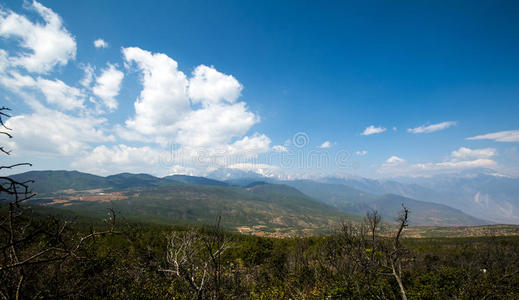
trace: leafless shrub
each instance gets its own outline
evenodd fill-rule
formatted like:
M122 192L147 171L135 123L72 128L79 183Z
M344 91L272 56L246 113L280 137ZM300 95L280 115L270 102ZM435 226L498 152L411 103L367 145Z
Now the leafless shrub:
M115 211L111 209L109 214L107 230L97 231L92 228L88 234L80 236L67 234L70 227L70 222L51 217L43 219L31 218L27 213L27 207L22 204L35 196L30 187L32 180L21 182L7 176L0 176L0 204L6 205L7 211L0 212L0 279L0 296L4 299L18 299L29 297L23 293L24 283L37 276L43 276L37 272L50 264L63 262L70 259L85 259L84 250L86 244L93 242L99 236L115 233L116 215ZM5 107L0 107L0 134L12 139L11 130L4 123L3 118L9 118L8 113L9 109ZM31 166L31 163L19 163L14 165L0 166L0 170L23 166ZM6 155L10 155L10 151L0 145L0 152ZM30 295L34 297L38 295Z

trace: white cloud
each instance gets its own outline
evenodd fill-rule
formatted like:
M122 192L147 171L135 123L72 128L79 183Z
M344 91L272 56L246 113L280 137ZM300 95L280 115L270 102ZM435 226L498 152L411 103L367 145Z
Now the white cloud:
M135 103L136 116L126 121L127 129L135 131L139 136L151 137L154 141L164 145L171 142L185 146L196 147L224 146L229 144L233 138L243 137L251 127L259 121L259 117L248 110L245 102L236 102L242 88L241 84L232 76L223 74L208 66L200 66L196 68L191 79L187 78L183 72L179 71L176 61L164 54L155 54L138 48L123 48L124 57L128 63L135 62L143 74L142 80L143 88L139 97ZM258 147L257 151L265 151L264 147ZM203 104L197 108L191 105ZM251 137L248 142L257 141ZM132 135L125 132L125 136Z
M452 152L451 154L451 158L461 160L473 158L488 158L492 157L496 155L497 151L495 148L473 149L468 148L464 147L460 147L459 149Z
M330 141L326 141L322 143L319 148L323 149L330 148L331 146L331 145Z
M158 175L166 175L168 172L165 166L160 169L160 152L147 146L141 147L134 147L121 144L115 146L109 147L102 145L96 147L87 155L80 159L72 163L72 167L81 169L92 173L106 175L122 172L146 173Z
M497 132L466 138L468 140L483 140L487 139L492 140L499 142L519 142L519 130L508 130L510 131L505 131Z
M35 113L28 115L20 115L9 118L6 124L16 133L13 145L17 153L26 152L36 153L58 157L63 156L77 156L86 153L89 149L91 144L113 141L114 137L107 134L102 128L106 121L105 119L98 119L90 117L74 117L61 112L41 107Z
M110 147L103 145L98 146L88 154L78 159L71 166L97 174L112 174L118 172L145 172L157 175L163 175L173 173L182 173L187 172L192 175L202 175L219 168L235 167L244 164L254 164L249 162L256 157L260 148L264 152L269 150L270 139L264 135L255 134L251 137L246 137L231 144L214 148L188 147L172 148L168 150L160 150L149 146L137 147L121 144Z
M405 162L405 160L397 156L393 156L389 157L386 161L386 164L396 165Z
M168 175L175 175L179 174L193 176L201 175L198 170L186 166L180 165L174 165L170 167L169 167L167 176Z
M231 165L250 163L257 160L259 153L264 153L270 151L270 140L266 135L255 134L251 136L246 136L239 140L231 144L223 145L217 145L210 147L200 147L184 146L175 151L169 159L165 159L166 165L180 165L187 166L197 170L198 174L203 174L208 171L223 168L227 168Z
M8 71L10 72L0 73L0 82L3 86L5 88L13 92L17 93L21 92L25 88L36 88L36 81L31 76L23 75L15 71Z
M450 169L458 169L481 168L492 168L497 167L497 163L495 161L488 159L474 159L476 160L464 161L450 161L433 164L428 166L431 170L437 169L441 169L445 168Z
M259 117L248 111L244 102L239 102L231 105L212 105L202 109L194 110L189 113L181 120L174 125L178 128L178 133L176 142L181 144L195 146L205 147L217 144L224 144L229 142L234 137L239 137L244 135L249 129L253 125L259 121Z
M104 104L109 110L113 111L118 107L118 103L115 98L119 93L119 92L124 75L121 71L117 70L114 65L108 64L107 68L103 70L101 76L96 78L96 83L92 90L93 94L101 98Z
M70 86L58 79L50 80L39 77L35 79L30 76L22 75L16 71L11 71L0 75L0 83L7 89L19 94L22 93L28 89L40 91L45 97L48 104L54 105L63 110L72 110L80 108L83 108L83 103L86 96L78 89Z
M268 164L252 163L242 163L238 164L235 164L228 167L230 169L236 169L248 172L253 172L266 177L275 177L279 175L279 168L276 166Z
M272 147L272 150L275 152L286 153L288 152L288 148L286 146L280 145L276 145Z
M388 129L381 127L376 127L373 125L369 125L371 126L366 127L364 131L360 134L365 136L374 134L378 134L386 131Z
M0 50L0 74L4 72L7 68L9 65L9 61L8 54L5 50L1 49Z
M226 154L231 155L243 155L247 157L256 157L258 153L264 153L268 151L270 146L271 140L266 135L257 133L251 136L246 136L239 140L229 145L226 150Z
M88 64L86 65L82 65L81 67L84 72L84 76L81 80L80 83L83 87L88 88L89 88L92 82L95 68Z
M16 132L16 140L8 144L17 148L19 153L34 153L57 160L61 157L74 162L73 166L96 173L135 170L152 170L151 165L158 166L152 156L161 157L157 147L163 148L168 144L179 145L182 159L189 158L191 165L185 165L177 159L169 162L165 169L200 171L231 164L247 163L262 153L287 150L285 146L271 147L271 141L266 135L250 132L253 125L260 121L259 116L249 110L246 103L239 100L243 86L234 76L219 72L213 67L200 65L188 76L178 69L177 62L164 54L150 52L136 47L122 48L124 67L137 69L143 87L134 103L135 113L122 124L112 123L98 116L107 108L112 111L118 109L118 97L125 74L109 63L95 78L95 67L87 63L78 65L85 75L74 86L59 78L59 72L52 72L58 66L65 65L76 56L76 42L64 27L59 16L35 1L29 6L46 22L31 21L26 17L0 8L0 37L17 41L19 46L10 53L0 48L0 83L2 87L17 94L33 111L12 118L8 121ZM126 145L112 136L113 131L119 139L152 144L143 146ZM107 43L100 39L95 42L95 47L107 47ZM200 160L200 152L205 153L207 160ZM111 147L105 143L118 143ZM45 75L31 74L26 71Z
M94 41L94 46L97 48L107 48L109 46L107 42L100 38Z
M56 79L55 81L39 78L36 80L36 85L41 91L45 96L48 103L56 105L62 109L67 110L71 110L83 107L83 104L85 96L79 89L69 86L60 80Z
M437 131L446 129L453 126L457 125L457 122L453 121L448 121L439 123L435 124L429 125L424 125L414 128L408 128L407 131L411 133L429 133Z
M465 147L461 147L451 153L451 157L445 161L441 162L433 162L425 163L409 164L400 158L393 156L390 158L379 168L378 173L386 174L390 174L394 176L426 176L445 173L454 173L469 169L484 168L496 169L501 167L495 161L490 158L497 154L496 150L492 148L476 149L470 149Z
M188 93L193 103L201 103L204 105L219 103L224 100L230 103L234 103L241 93L243 86L231 75L226 75L217 71L213 67L209 67L204 65L200 65L193 71L193 76L189 81Z
M358 150L360 151L356 151L356 155L360 156L364 156L367 155L368 152L365 150Z
M135 104L135 118L126 121L127 127L139 133L146 135L165 135L173 133L177 129L176 122L184 118L191 110L189 99L186 92L188 81L184 73L177 69L177 62L166 55L160 53L152 54L151 52L135 47L123 48L123 54L125 59L128 63L135 62L142 72L142 76L141 80L143 88Z
M387 170L391 170L397 167L400 167L401 165L406 163L407 162L403 159L397 156L394 156L394 155L390 157L383 163L378 171L379 173L383 173Z
M76 44L75 40L62 25L62 21L60 17L50 9L46 7L35 1L28 8L38 13L44 20L46 24L35 23L31 22L24 16L19 15L11 11L0 9L0 36L7 38L15 37L19 40L21 47L28 50L15 57L10 58L11 64L15 66L21 66L30 72L41 73L48 73L55 65L66 65L69 60L75 59L76 53Z

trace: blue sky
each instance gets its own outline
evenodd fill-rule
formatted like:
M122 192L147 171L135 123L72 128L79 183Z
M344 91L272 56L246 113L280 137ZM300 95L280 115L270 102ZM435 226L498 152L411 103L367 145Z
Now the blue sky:
M321 174L349 174L372 177L425 176L483 168L493 169L502 174L519 175L519 100L519 4L515 1L328 1L324 3L299 1L124 1L56 1L34 2L2 1L0 20L1 78L2 102L13 109L11 124L15 138L6 142L13 150L12 161L32 161L35 169L77 169L98 174L110 174L125 171L163 175L171 173L206 174L216 168L226 167L255 171L271 176L292 177ZM317 150L333 163L285 163L299 157L308 160ZM308 138L302 148L297 147L293 138L299 132ZM369 126L383 132L362 135ZM92 74L90 83L84 80L89 69ZM93 43L102 38L105 47Z

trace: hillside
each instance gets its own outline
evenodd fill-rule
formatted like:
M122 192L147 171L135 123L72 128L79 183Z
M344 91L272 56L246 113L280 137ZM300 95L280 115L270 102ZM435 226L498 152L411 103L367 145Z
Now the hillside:
M104 188L108 188L110 185L107 178L90 174L74 171L64 171L61 170L57 171L31 171L9 176L17 181L24 182L30 180L35 182L30 186L32 186L33 191L39 194L45 194L58 192L58 191L71 189L74 190L82 190Z
M478 169L457 174L453 174L425 177L408 178L402 177L397 180L376 180L358 177L346 178L336 178L330 177L321 179L320 182L327 183L340 184L355 188L364 192L377 195L394 194L429 202L447 205L460 210L475 217L499 223L519 224L519 179L501 175L492 170L484 169Z
M222 215L223 225L230 229L246 233L264 232L270 235L281 236L289 234L304 234L324 232L330 229L334 223L348 214L337 212L333 208L313 200L303 195L283 194L278 187L274 187L275 193L268 192L269 186L262 186L263 192L237 187L203 186L196 185L177 185L173 186L160 186L142 189L136 189L100 195L92 195L70 196L60 200L52 199L47 205L102 215L107 207L113 207L122 214L125 218L147 222L162 223L213 223L217 215Z
M79 191L84 190L103 189L107 189L111 191L118 191L127 189L152 187L159 186L168 186L182 184L204 185L227 186L227 183L202 177L182 175L174 175L161 178L146 174L121 173L104 177L76 171L63 171L32 171L9 176L19 181L34 180L33 186L33 191L39 194L45 194L61 192L69 190Z
M370 194L360 190L341 184L334 184L322 183L304 180L300 181L288 181L287 184L296 188L308 195L325 203L333 206L343 211L361 215L372 209L379 211L386 221L392 222L400 211L402 202L406 205L410 211L410 224L421 225L452 226L467 225L479 225L488 224L488 222L473 217L457 209L452 208L446 205L416 200L414 199L393 194L378 195Z
M484 220L478 219L467 214L457 209L445 205L421 201L393 194L387 194L379 197L375 200L367 203L367 207L380 211L386 220L393 220L397 215L403 202L410 211L410 216L409 221L410 225L444 226L479 225L489 224L489 222Z
M94 216L101 216L106 213L106 208L113 207L124 217L131 220L166 224L177 223L213 223L217 215L222 215L223 223L226 227L234 231L280 236L323 233L330 230L336 222L345 217L354 220L361 219L345 212L339 212L333 207L313 199L292 187L276 184L260 184L247 187L229 186L225 183L199 177L177 176L159 178L144 174L132 174L126 173L105 177L94 176L95 181L85 173L56 171L45 171L41 173L21 174L15 176L19 178L33 176L39 181L34 186L34 191L40 194L30 203L60 208ZM81 178L90 179L81 185ZM186 181L198 184L185 184Z
M202 185L223 186L227 186L230 184L220 181L203 177L194 176L180 175L170 175L172 176L167 176L162 178L162 179L167 180L172 180L178 182L184 183L185 184Z
M403 202L411 210L410 223L414 225L454 226L459 225L480 225L488 223L445 205L421 201L393 194L375 195L341 184L333 184L305 180L281 182L286 184L275 184L264 181L249 181L246 186L232 186L225 182L207 178L182 175L174 175L160 178L146 174L123 173L104 177L73 171L33 171L12 176L19 180L34 179L33 191L39 194L32 203L96 214L100 213L110 206L114 206L129 218L162 223L195 222L212 222L217 214L223 214L226 225L242 232L268 232L272 234L281 235L291 232L321 232L327 230L342 217L359 220L368 211L372 209L378 210L387 222L392 222L399 212Z

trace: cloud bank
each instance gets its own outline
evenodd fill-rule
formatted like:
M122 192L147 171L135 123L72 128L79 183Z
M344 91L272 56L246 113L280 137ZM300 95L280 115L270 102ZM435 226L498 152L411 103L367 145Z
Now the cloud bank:
M249 109L247 103L240 99L244 87L234 76L220 72L214 66L197 65L191 74L186 75L175 60L164 53L156 53L137 47L122 47L121 64L106 62L105 66L99 67L90 62L81 62L76 65L84 75L76 83L61 77L58 68L66 66L76 59L76 42L74 36L65 28L59 15L35 1L28 6L29 10L36 12L38 18L30 18L5 9L0 9L0 36L13 44L15 50L0 49L0 85L25 102L32 112L16 115L6 122L16 133L16 139L8 144L21 153L34 153L55 158L68 157L71 166L99 174L106 174L120 171L145 170L153 174L166 173L180 169L202 172L229 162L228 155L243 158L242 165L248 159L270 151L286 151L282 145L272 149L270 138L263 134L249 131L261 118ZM118 97L125 88L126 73L137 74L142 88L133 103L133 110L129 117L121 122L109 122L105 115L117 111L120 107ZM100 38L94 41L95 48L106 48L109 44ZM163 154L169 145L175 145L176 149Z
M472 149L465 147L460 147L459 149L452 151L448 159L441 162L434 162L410 164L405 160L397 156L393 156L387 159L378 170L379 174L398 176L409 176L413 177L418 176L428 176L447 173L456 173L464 170L482 168L500 169L501 167L493 158L498 154L495 148Z

